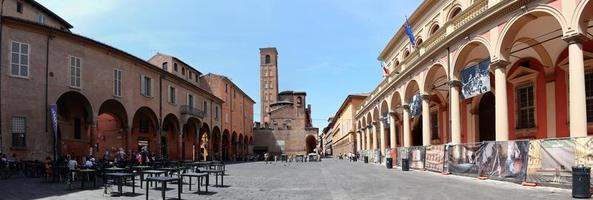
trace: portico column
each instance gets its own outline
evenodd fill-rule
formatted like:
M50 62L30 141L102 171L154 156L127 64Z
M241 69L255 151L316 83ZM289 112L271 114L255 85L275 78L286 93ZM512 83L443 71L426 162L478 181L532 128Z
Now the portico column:
M411 145L411 140L410 142L411 137L410 133L409 114L409 105L403 105L404 109L403 114L403 133L404 147L410 147Z
M379 144L380 151L382 156L386 156L384 154L385 147L386 149L385 130L385 124L383 120L387 120L382 117L381 120L380 122L379 120L380 134L380 146Z
M503 60L498 60L491 63L491 65L494 69L495 75L495 121L496 141L508 141L508 132L509 128L508 123L508 114L507 91L506 68L509 63Z
M361 148L361 139L360 130L357 130L356 133L356 152L360 152Z
M93 120L93 123L91 124L90 135L90 148L89 148L91 152L88 152L92 155L96 155L98 149L96 149L97 139L97 124L98 124L96 120Z
M568 69L569 75L569 124L570 137L582 137L587 136L587 126L585 86L584 61L582 43L586 38L582 35L576 34L564 38L564 40L568 42L569 56L569 65Z
M450 106L451 112L450 110L451 122L451 143L453 144L457 144L461 143L461 131L460 126L461 128L460 115L460 100L459 91L461 84L458 80L453 80L449 82L450 90Z
M372 123L371 127L370 127L373 139L372 140L372 148L373 150L377 149L378 145L377 147L377 125L378 125L376 121Z
M365 127L364 129L366 136L366 150L370 150L371 148L371 141L370 137L371 135L370 131L369 126Z
M421 96L422 100L422 117L423 115L422 121L423 131L422 135L423 141L423 146L427 146L430 145L431 141L431 137L430 118L430 95L425 94Z
M389 114L390 126L390 148L395 148L397 147L396 142L397 141L396 138L397 137L396 134L395 114L394 112L390 112Z

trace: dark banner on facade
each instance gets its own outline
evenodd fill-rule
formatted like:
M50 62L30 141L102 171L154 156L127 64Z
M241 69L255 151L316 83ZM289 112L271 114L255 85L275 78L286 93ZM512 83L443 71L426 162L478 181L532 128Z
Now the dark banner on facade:
M468 99L473 97L487 92L491 90L490 85L490 78L489 74L490 66L490 59L487 59L475 65L466 68L462 70L460 76L461 80L462 94L462 99Z
M421 97L419 93L418 93L411 97L409 106L410 112L410 116L412 117L420 115L422 111L421 109L422 109L421 101Z
M480 147L481 143L475 143L471 144L464 144L452 145L448 147L447 154L448 154L447 167L449 172L455 174L474 176L478 176L478 165L477 161L478 151Z
M500 142L483 142L478 151L478 167L479 165L478 174L481 176L503 179L510 179L514 181L524 181L527 169L529 142L527 141L504 141Z
M527 181L530 182L554 184L566 185L570 185L572 180L572 168L575 164L575 144L574 139L551 139L549 140L532 140L529 144L529 156L527 174Z
M412 146L414 147L410 147L409 155L410 159L410 168L414 169L418 169L422 170L424 169L425 151L425 147L423 146Z
M438 172L444 172L445 154L445 145L432 145L427 147L426 146L426 151L425 168L428 170Z
M52 104L50 105L49 106L50 120L52 128L53 136L54 159L58 159L55 157L57 157L58 139L59 138L58 133L58 115L57 106L56 104Z

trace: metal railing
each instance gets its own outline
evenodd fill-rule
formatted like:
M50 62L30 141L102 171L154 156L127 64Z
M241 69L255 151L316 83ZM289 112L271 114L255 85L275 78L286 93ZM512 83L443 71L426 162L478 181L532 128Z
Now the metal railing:
M206 113L202 110L198 108L193 107L188 105L184 105L180 107L180 113L183 115L188 115L203 119L206 115Z

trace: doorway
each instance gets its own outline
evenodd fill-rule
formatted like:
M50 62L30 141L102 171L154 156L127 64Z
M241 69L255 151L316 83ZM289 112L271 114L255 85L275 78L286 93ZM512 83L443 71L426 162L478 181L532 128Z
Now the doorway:
M480 101L479 106L479 123L478 142L487 141L495 141L496 137L495 128L495 98L492 92L488 92L483 95Z

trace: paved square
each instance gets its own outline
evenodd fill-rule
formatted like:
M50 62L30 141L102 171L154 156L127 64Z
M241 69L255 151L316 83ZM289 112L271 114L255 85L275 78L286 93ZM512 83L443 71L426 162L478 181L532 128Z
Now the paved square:
M316 163L280 163L266 164L262 162L227 164L227 174L224 181L225 187L209 187L210 194L195 194L195 187L191 193L187 191L189 185L184 185L183 199L268 199L272 200L305 199L334 199L338 200L359 199L509 199L571 199L570 190L544 187L524 187L517 184L490 180L483 181L475 178L452 176L445 176L437 173L417 171L403 172L398 169L389 170L382 166L332 159L327 159L322 162ZM126 197L112 197L103 194L103 189L87 190L66 190L65 184L49 183L40 183L40 179L24 178L12 178L8 180L0 180L0 199L145 199L144 189L135 188L138 194ZM168 185L167 199L177 198L176 185ZM150 199L160 199L160 191L150 188ZM131 192L131 187L123 187L124 191ZM78 189L78 184L73 187Z

